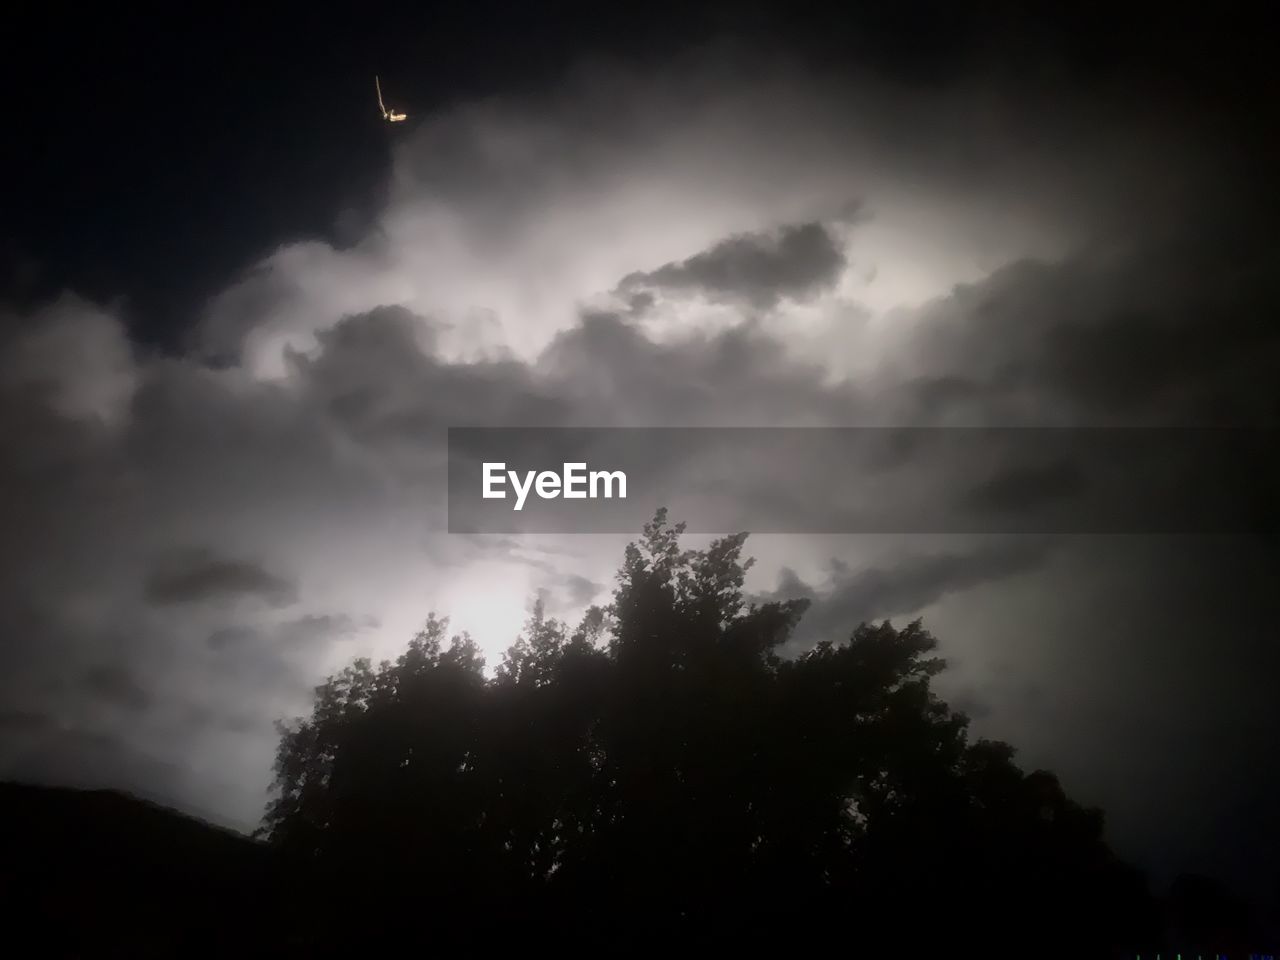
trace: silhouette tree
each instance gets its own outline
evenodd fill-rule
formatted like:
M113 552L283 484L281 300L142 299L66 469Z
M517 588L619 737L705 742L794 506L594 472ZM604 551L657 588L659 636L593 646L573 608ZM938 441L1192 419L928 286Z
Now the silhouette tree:
M750 604L743 598L745 534L722 538L703 551L681 549L682 528L660 512L626 553L610 608L593 608L573 632L538 606L490 681L469 637L448 637L447 621L432 617L396 663L358 661L320 687L312 715L283 728L276 766L276 793L262 831L299 869L300 917L314 916L317 899L344 907L326 915L324 940L365 943L376 934L440 943L511 936L576 945L817 943L830 936L854 947L894 946L908 955L932 947L973 946L1046 955L1104 955L1107 949L1143 949L1156 942L1153 908L1140 877L1114 857L1102 838L1102 814L1073 804L1050 773L1020 771L1007 744L967 738L967 719L937 698L930 683L944 665L923 625L859 624L844 644L823 643L793 660L778 654L807 606L801 601Z

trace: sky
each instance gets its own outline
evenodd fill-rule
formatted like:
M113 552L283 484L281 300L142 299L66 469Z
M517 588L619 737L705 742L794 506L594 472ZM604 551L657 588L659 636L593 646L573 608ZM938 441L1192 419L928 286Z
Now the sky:
M5 538L0 546L0 777L130 789L232 825L254 826L267 794L278 719L306 712L315 683L356 656L394 657L432 610L473 634L494 667L537 598L567 620L608 597L627 537L596 535L450 536L441 474L448 426L1276 426L1280 272L1272 178L1276 109L1263 41L1243 9L1031 16L1010 6L867 4L830 14L803 5L475 5L322 18L317 11L179 16L176 9L66 16L55 4L18 13L24 51L4 65L13 201L0 224L0 420ZM752 596L814 599L790 649L846 636L861 619L924 619L951 665L938 685L981 734L1010 740L1025 766L1054 769L1074 797L1105 808L1113 845L1160 877L1200 869L1267 896L1280 884L1274 736L1279 731L1276 542L1256 537L769 535L750 538ZM386 125L375 107L374 73L406 123Z

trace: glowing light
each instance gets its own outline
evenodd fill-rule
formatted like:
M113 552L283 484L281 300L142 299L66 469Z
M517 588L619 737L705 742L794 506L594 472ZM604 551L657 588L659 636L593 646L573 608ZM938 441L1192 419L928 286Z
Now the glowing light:
M375 74L375 85L377 93L379 106L384 118L390 122L399 122L404 120L408 117L405 113L392 110L388 110L383 101L380 85L380 80Z

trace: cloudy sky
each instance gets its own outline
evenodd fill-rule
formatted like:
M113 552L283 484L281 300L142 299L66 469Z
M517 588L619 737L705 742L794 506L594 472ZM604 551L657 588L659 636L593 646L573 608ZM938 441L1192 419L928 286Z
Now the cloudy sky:
M442 468L448 426L1276 426L1280 269L1267 142L1276 125L1263 61L1244 21L1109 23L867 7L839 21L780 15L754 4L689 9L622 5L607 14L570 4L520 15L479 5L475 13L431 9L358 27L283 16L191 27L127 16L60 29L37 13L22 19L32 61L9 64L10 130L23 131L17 207L0 234L0 419L5 537L0 545L0 777L128 788L236 825L256 823L270 778L275 719L306 711L313 684L357 655L394 656L433 609L474 635L494 666L537 596L566 619L607 598L625 536L449 536ZM1260 889L1277 880L1274 736L1280 729L1275 541L1250 537L770 535L751 539L753 594L813 597L793 647L844 636L862 619L924 617L951 663L941 687L981 733L1011 740L1026 765L1055 769L1075 796L1106 808L1115 845L1157 873L1196 868ZM382 124L373 97L373 72L407 123ZM30 90L35 61L54 64L44 89Z

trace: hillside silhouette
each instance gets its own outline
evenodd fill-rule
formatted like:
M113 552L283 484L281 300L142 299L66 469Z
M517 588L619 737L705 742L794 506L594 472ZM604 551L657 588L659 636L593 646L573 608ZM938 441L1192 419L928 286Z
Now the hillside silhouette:
M24 955L52 957L222 955L243 945L246 932L267 933L275 928L274 903L284 885L271 850L247 837L141 799L113 791L71 789L0 783L0 908L7 931L25 945Z

